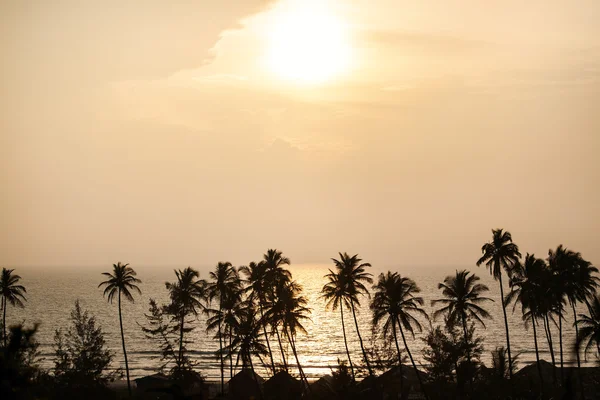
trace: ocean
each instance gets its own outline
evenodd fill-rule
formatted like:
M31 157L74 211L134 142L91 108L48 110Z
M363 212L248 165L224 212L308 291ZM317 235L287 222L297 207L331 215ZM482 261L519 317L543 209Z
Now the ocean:
M18 268L15 272L23 278L21 282L27 289L27 301L24 310L8 306L6 324L24 323L29 326L35 323L40 323L37 337L42 355L42 367L49 368L53 367L53 342L55 329L68 326L70 313L76 300L97 319L105 334L107 345L115 352L114 367L125 367L121 347L117 304L108 304L97 284L103 280L102 272L112 270L112 265L101 268L70 269L60 268ZM307 335L299 335L297 341L299 358L309 379L313 379L329 373L337 364L337 359L346 360L339 311L325 310L325 303L320 297L320 291L325 282L324 276L331 265L291 265L292 277L302 285L312 311L311 322L306 323ZM172 268L146 268L133 265L141 281L142 296L136 296L135 303L123 302L124 327L131 375L135 378L156 372L160 362L160 354L154 343L146 338L139 325L147 323L144 314L148 312L150 297L163 304L169 298L164 283L176 279ZM477 274L490 289L488 296L496 301L485 304L493 319L486 321L486 329L478 325L477 333L483 337L485 350L482 359L489 366L491 362L490 350L505 344L505 335L498 283L491 278L487 269L474 266L468 270ZM198 363L198 369L208 380L216 380L220 375L219 363L214 353L218 348L218 340L212 340L213 334L206 334L205 317L201 315L190 337L193 342L189 347L192 359ZM422 291L427 312L432 313L431 300L442 297L437 285L446 275L453 274L455 267L411 269L407 267L394 270L415 280ZM519 306L514 312L508 307L512 354L519 354L519 367L535 360L532 329L526 329L522 320ZM567 312L563 327L565 358L567 365L574 363L574 357L569 351L573 347L575 336L571 312ZM362 356L351 313L344 315L352 360L361 364ZM364 298L358 317L363 341L369 342L371 334L371 315L368 305L368 299ZM420 351L424 348L423 334L416 334L414 338L407 336L408 344L417 363L423 362ZM541 358L551 361L546 339L541 328L538 333ZM558 329L553 326L554 348L558 362ZM208 278L208 269L198 268L202 279ZM294 372L295 362L290 350L288 358ZM271 344L277 361L279 347ZM376 276L384 270L372 268L371 272ZM423 320L424 329L430 325Z

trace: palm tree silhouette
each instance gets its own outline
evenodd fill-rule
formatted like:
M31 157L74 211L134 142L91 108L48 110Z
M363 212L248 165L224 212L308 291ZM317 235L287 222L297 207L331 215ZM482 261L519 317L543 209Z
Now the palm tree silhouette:
M25 296L26 290L24 286L17 284L21 279L20 275L13 274L14 269L9 269L3 268L0 278L0 293L2 297L3 321L3 334L4 346L6 349L7 343L6 320L6 311L9 303L13 306L24 307Z
M241 357L242 364L242 368L250 368L254 370L252 355L257 356L262 361L261 356L268 354L267 348L263 343L261 337L261 322L257 316L257 311L251 301L246 301L241 304L236 313L237 317L236 319L237 323L234 329L235 334L230 345L231 349L231 353L238 352L238 362Z
M176 364L177 372L183 372L185 362L184 359L184 346L185 318L189 315L197 316L200 310L205 311L206 307L203 303L207 297L207 282L199 278L199 272L189 267L182 270L175 270L177 281L173 283L168 282L164 283L169 293L171 301L170 307L171 311L176 317L179 330L179 349Z
M396 332L396 325L400 331L405 348L408 354L425 397L428 398L421 377L406 341L404 330L406 330L414 336L414 330L422 331L421 323L414 316L419 315L428 320L428 315L421 307L424 303L423 298L415 295L421 291L414 281L410 279L388 271L387 274L380 274L377 283L374 287L375 293L372 301L370 307L373 312L373 325L377 326L383 321L383 327L384 337L388 336L390 332L393 334L398 355L401 380L401 392L403 387L402 360Z
M136 276L136 272L127 264L118 263L113 265L113 273L105 272L101 274L105 276L109 279L100 283L98 287L105 286L104 295L111 304L117 294L118 302L119 319L123 351L125 362L129 397L132 395L131 389L127 355L124 334L122 317L121 296L131 302L135 302L131 291L137 291L141 296L141 291L137 285L142 282Z
M536 258L533 254L527 254L524 263L518 261L513 267L510 282L511 291L507 295L504 301L507 306L514 300L513 313L519 303L521 305L522 317L526 326L530 321L533 328L535 351L536 355L537 367L540 378L541 387L543 387L543 378L540 361L536 327L538 318L545 318L542 314L545 291L548 290L543 286L541 281L547 267L544 260Z
M339 253L340 258L339 260L332 258L338 275L338 279L345 298L351 309L364 360L370 375L374 375L365 350L356 315L356 306L360 307L359 296L364 295L370 298L369 290L365 287L364 283L372 284L372 274L365 272L366 268L372 265L368 263L361 263L362 259L358 258L358 253L351 257L346 253Z
M518 261L521 256L517 245L512 242L512 237L510 233L501 229L492 229L493 236L491 241L482 245L482 256L477 262L477 267L485 263L494 279L499 281L500 291L505 327L510 377L512 380L512 362L508 322L504 301L504 292L502 282L502 270L505 270L509 276L512 266Z
M579 328L576 344L576 351L579 352L583 344L584 357L587 357L587 353L592 346L595 345L598 353L600 356L600 296L595 296L590 302L589 315L579 314L578 318L576 322Z
M225 318L224 312L231 311L223 307L227 305L233 308L234 298L239 296L241 289L241 283L237 272L230 262L219 262L213 271L209 275L212 281L208 283L206 290L209 302L217 298L219 302L219 306L218 310L207 310L215 314L217 324L219 343L220 366L221 378L221 392L223 392L224 386L224 370L223 347L223 335L222 328ZM206 330L211 330L214 325L209 323ZM230 354L230 370L232 363Z
M353 296L347 292L343 277L339 272L335 273L330 269L328 274L324 276L328 281L323 287L321 293L323 294L320 296L326 300L326 309L332 309L335 311L339 306L344 342L346 351L352 375L352 379L355 379L355 374L348 346L344 320L343 307L344 303L347 307L351 307L348 297Z
M288 340L297 363L300 376L304 380L306 387L310 389L308 381L298 357L295 339L297 333L308 334L302 322L311 319L308 315L311 311L307 306L308 301L305 297L301 295L302 290L302 286L294 281L292 281L284 285L276 288L278 301L270 311L271 316L281 321L282 329Z
M576 304L579 302L589 304L588 298L592 298L600 283L600 279L595 275L598 271L590 262L583 259L580 253L569 250L560 244L555 251L549 249L548 258L548 263L550 267L556 275L556 281L561 292L567 299L572 308L574 321L577 321ZM576 353L578 368L580 372L580 360L579 351ZM562 339L561 341L561 370L562 368ZM576 337L578 336L578 327L575 323Z
M263 331L271 363L271 368L273 375L275 372L275 365L267 331L267 325L264 316L264 310L266 302L266 268L264 262L254 263L256 262L250 262L248 266L241 266L238 270L246 276L245 282L247 283L245 290L248 294L248 300L258 303L260 318L259 324Z
M275 249L270 249L263 256L263 262L265 270L265 274L264 278L266 287L270 289L266 291L266 301L265 305L268 307L273 307L278 303L277 293L277 289L285 287L291 280L291 272L283 267L286 265L290 265L290 261L287 257L283 257L282 252ZM281 319L272 314L270 320L271 327L277 338L281 353L284 368L287 372L288 367L279 331L279 325L281 325Z
M455 276L447 276L443 283L438 283L438 289L442 289L442 293L444 298L431 301L432 306L442 303L443 307L435 311L433 315L435 320L441 316L446 316L446 321L450 326L454 326L461 321L464 335L465 346L468 350L468 345L467 320L471 318L478 322L485 328L482 318L491 319L491 315L486 310L478 305L484 302L493 300L481 295L490 290L487 286L478 282L481 278L464 270L456 272ZM470 363L471 360L470 353L467 349L467 358Z

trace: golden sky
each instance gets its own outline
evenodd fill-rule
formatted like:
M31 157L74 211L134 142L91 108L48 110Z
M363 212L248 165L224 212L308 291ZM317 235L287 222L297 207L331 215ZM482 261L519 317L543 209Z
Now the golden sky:
M160 1L0 1L0 188L0 266L104 266L120 260L134 265L209 266L222 259L241 264L257 258L269 247L281 248L295 263L326 262L339 251L357 253L378 266L434 265L473 266L481 246L496 226L510 230L523 251L545 256L548 249L562 243L600 264L600 161L600 1L483 1L321 0L164 2Z

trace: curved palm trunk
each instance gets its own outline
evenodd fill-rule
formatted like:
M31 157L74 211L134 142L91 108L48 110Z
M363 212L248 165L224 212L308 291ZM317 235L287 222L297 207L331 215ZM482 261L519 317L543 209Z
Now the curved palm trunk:
M531 318L532 322L534 337L535 350L536 354L537 367L540 379L540 389L543 390L544 383L543 382L543 377L540 362L538 345L536 328L535 317L531 316L533 317ZM541 391L540 394L542 393Z
M230 325L229 330L229 349L230 367L230 379L234 378L233 377L233 365L232 361L233 351L231 346L232 342L232 328Z
M259 295L259 309L260 311L263 330L270 358L271 364L272 373L275 374L275 365L271 348L266 328L266 324L264 320L264 316L262 302Z
M276 334L281 353L283 365L284 365L284 369L288 372L288 365L286 360L284 351L281 340L278 328L276 327L274 327Z
M220 305L219 307L219 318L218 331L220 350L219 355L220 353L220 362L221 384L221 393L224 393L224 364L223 353L222 332L222 325L221 327L222 319L222 310Z
M118 296L118 300L119 318L121 335L122 343L122 347L124 355L126 371L129 398L130 397L132 396L130 381L130 377L129 373L127 353L126 350L124 334L122 318L121 303L121 291L119 288Z
M555 357L553 349L553 344L551 332L550 323L547 315L545 315L544 318L544 324L546 331L546 335L548 343L549 349L551 355L551 359L553 367L553 381L556 385L556 368Z
M180 324L180 330L179 347L179 351L178 364L179 372L181 373L183 369L183 342L184 330L185 314L183 310L180 312L182 312Z
M581 372L581 367L579 349L576 348L575 350L577 362L577 367L579 384L580 388L580 395L583 400L584 397L584 392L582 379ZM576 341L579 336L577 323L577 317L576 313L575 304L574 302L571 303L572 307L574 321L574 325L576 332Z
M369 375L373 375L373 371L372 370L365 350L364 347L362 338L360 334L359 327L357 320L355 309L354 302L351 302L351 306L353 317L355 323L357 334L358 335L361 348L363 355L369 374Z
M255 383L261 400L263 399L263 396L262 389L258 380L258 378L254 370L253 364L250 351L249 353L248 351L248 360L253 377Z
M513 378L512 373L512 362L510 342L509 333L508 321L507 317L506 308L504 302L504 297L502 279L502 274L500 274L499 279L499 283L501 296L501 300L502 306L505 325L507 348L509 368L509 376L511 380Z
M296 360L299 372L301 377L304 381L308 390L312 392L306 376L301 365L296 349L295 343L292 336L291 336L286 328L283 328L284 332L285 332L291 347Z
M562 306L559 311L559 338L560 360L560 368L561 384L564 384L564 378L563 357L563 347L562 326Z
M401 396L403 399L404 392L403 385L404 387L404 382L402 364L402 360L401 353L398 342L397 338L396 327L396 320L394 317L392 321L393 325L393 329L395 345L397 350L399 366L400 380L400 386Z
M411 353L408 347L404 333L402 327L399 322L400 321L397 321L398 323L405 348L410 359L414 369L422 391L425 398L429 400L426 390L424 386L420 375Z
M344 321L343 306L342 302L340 302L340 310L341 320L343 332L344 342L347 355L352 374L353 380L355 380L355 375L353 366L348 346L345 327Z

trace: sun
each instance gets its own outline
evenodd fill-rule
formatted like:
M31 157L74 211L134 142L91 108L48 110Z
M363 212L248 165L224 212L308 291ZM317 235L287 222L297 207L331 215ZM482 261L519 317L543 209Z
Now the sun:
M289 2L275 12L268 34L267 63L268 68L279 77L288 80L303 83L318 83L330 80L342 74L348 68L350 59L350 48L346 25L320 2L305 0L296 2Z

